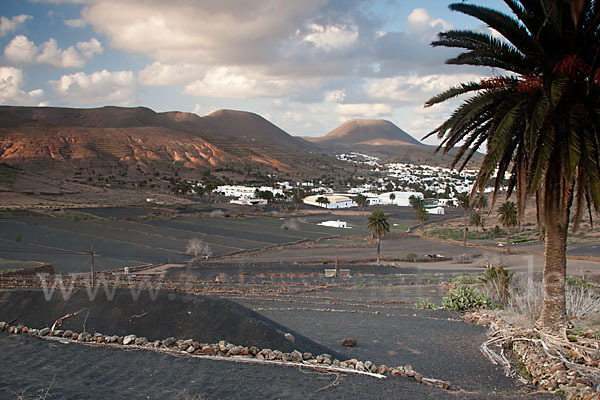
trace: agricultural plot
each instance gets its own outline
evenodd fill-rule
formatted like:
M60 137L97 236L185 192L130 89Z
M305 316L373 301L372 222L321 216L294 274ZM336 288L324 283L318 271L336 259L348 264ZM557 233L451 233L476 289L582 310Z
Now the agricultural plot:
M52 264L58 273L84 272L89 270L91 254L90 248L93 244L95 255L95 269L99 271L138 265L188 261L192 257L185 254L188 241L193 238L198 238L208 244L213 255L222 255L243 250L257 250L270 246L292 243L305 239L315 239L338 234L350 234L347 230L321 227L311 223L296 223L293 230L283 228L281 219L265 217L252 217L243 219L215 218L204 218L181 216L171 220L156 220L141 222L98 220L77 220L34 215L30 216L16 216L0 219L0 251L3 258L11 260L46 262ZM128 211L119 209L120 214Z

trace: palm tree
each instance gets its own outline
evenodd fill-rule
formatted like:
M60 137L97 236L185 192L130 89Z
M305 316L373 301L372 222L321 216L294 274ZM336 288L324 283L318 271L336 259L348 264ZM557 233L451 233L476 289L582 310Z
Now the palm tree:
M375 210L367 217L367 229L375 233L377 237L377 265L380 265L380 245L382 237L385 233L390 231L390 227L389 223L385 214L382 210Z
M409 198L409 203L412 208L416 210L417 210L422 207L424 207L424 201L422 198L412 195Z
M393 203L394 205L394 199L395 201L396 195L394 193L390 193L389 197L392 205Z
M358 193L355 198L355 202L357 203L359 210L360 211L362 211L364 207L368 207L368 201L367 197L362 194Z
M300 203L301 204L302 203L305 196L306 195L303 189L299 188L294 188L292 194L292 200L295 205L295 210L298 211Z
M327 197L323 196L319 196L316 200L316 202L322 206L326 207L326 205L330 203L329 199Z
M472 213L470 221L471 225L475 226L479 228L479 230L484 227L485 223L485 220L483 216L478 212L477 212L473 214Z
M425 205L423 205L416 210L416 219L419 221L421 228L422 233L424 230L424 223L428 221L429 219L429 215L426 210L424 206Z
M600 211L600 0L504 0L512 15L472 4L458 3L450 5L451 9L476 18L494 30L494 34L460 30L441 33L433 45L463 49L463 53L447 61L448 64L482 66L497 71L496 77L463 83L430 99L425 105L431 106L459 96L469 96L453 113L450 118L428 135L438 135L442 141L440 147L446 152L455 147L459 147L452 165L462 168L482 144L486 143L487 150L473 190L482 192L497 168L493 205L506 172L510 169L508 196L516 190L518 219L522 220L526 197L535 195L538 213L538 226L546 228L544 279L544 300L538 325L542 328L562 333L568 324L565 305L566 260L566 243L573 201L575 210L573 221L576 230L586 207L591 216L591 210ZM496 33L504 37L498 39Z
M468 212L472 210L471 195L467 192L462 192L455 195L458 202L458 206L463 209L464 213L463 220L463 246L466 246L467 236L467 220Z
M488 208L488 201L486 196L484 195L478 195L474 197L476 197L476 201L474 203L474 208L475 208L477 212L479 212Z
M518 217L517 208L514 202L510 201L507 201L501 205L498 210L498 215L500 223L507 229L507 248L506 253L509 254L510 252L510 228L517 225Z

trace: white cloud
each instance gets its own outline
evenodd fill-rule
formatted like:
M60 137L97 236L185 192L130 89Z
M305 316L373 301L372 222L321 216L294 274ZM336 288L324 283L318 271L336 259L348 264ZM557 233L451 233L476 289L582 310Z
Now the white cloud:
M336 49L348 47L358 39L359 34L357 26L337 25L328 25L326 26L314 23L309 26L310 33L307 33L303 38L304 41L312 43L315 46L325 51L330 51Z
M65 50L59 50L55 39L51 38L49 41L42 44L39 49L39 53L34 60L40 63L45 63L60 68L82 67L85 63L85 61L75 48L71 46Z
M32 63L35 57L39 51L35 44L27 39L27 37L23 35L18 35L5 47L4 52L5 58L12 63L21 64L26 63L24 64Z
M346 97L346 93L344 89L340 90L336 90L328 92L325 95L325 101L331 103L341 103L344 99Z
M135 85L135 78L132 71L120 71L110 72L106 70L102 70L88 75L82 72L68 75L64 75L58 80L49 82L56 94L60 97L71 102L79 104L118 104L123 105L130 104L133 100Z
M399 76L391 78L375 79L366 90L369 99L379 101L383 101L393 103L412 103L416 102L423 103L438 94L453 86L457 85L462 82L467 82L472 80L477 81L481 78L481 75L467 74L462 74L444 75L440 74L420 76L415 74L407 76Z
M64 24L72 28L81 28L87 25L87 21L86 21L83 19L65 19L67 20L63 20Z
M149 55L158 61L174 63L185 62L198 62L212 63L216 61L224 62L236 60L253 60L271 54L273 48L279 45L278 40L286 39L294 33L299 23L319 10L327 2L323 0L313 0L282 2L278 0L266 0L258 2L244 3L234 0L204 0L200 2L188 0L129 0L125 3L121 0L91 0L89 5L83 10L83 16L96 30L109 38L113 47L127 51Z
M77 42L77 49L71 46L64 50L58 48L56 40L52 38L38 47L24 35L17 35L4 49L5 58L10 62L14 64L32 64L36 63L47 64L59 68L66 68L81 67L96 54L102 52L102 47L99 41L94 38L87 42Z
M10 19L3 16L0 17L0 37L4 36L8 33L20 29L25 22L34 18L30 15L20 14L22 15L15 16Z
M385 115L390 115L392 112L392 107L387 104L378 103L374 104L368 103L364 103L362 104L338 104L336 107L336 113L342 116L349 117L373 117Z
M189 95L225 98L237 98L244 99L256 97L275 97L284 94L284 86L282 82L271 80L262 80L253 78L242 74L227 67L220 67L208 71L203 78L192 82L184 87L184 93Z
M194 108L192 112L200 116L204 116L209 114L219 109L219 107L213 106L204 106L200 104L195 104Z
M43 90L39 89L27 92L22 89L25 83L25 77L23 71L17 68L11 67L0 67L0 104L23 105L46 105L43 101L44 94Z
M157 61L145 67L138 75L138 79L142 84L150 86L162 86L179 85L184 84L202 76L205 68L199 65L189 64L184 63L178 64L164 64Z
M283 123L288 125L292 123L297 124L303 121L305 117L302 113L291 111L287 111L283 116L281 120L282 120Z
M447 31L453 28L453 25L441 19L434 19L427 10L420 8L415 8L408 17L408 22L412 31L424 34L430 33L427 36L433 35L441 31Z
M102 44L95 38L91 38L89 42L78 42L76 48L82 53L83 57L89 60L96 54L99 54L103 52Z

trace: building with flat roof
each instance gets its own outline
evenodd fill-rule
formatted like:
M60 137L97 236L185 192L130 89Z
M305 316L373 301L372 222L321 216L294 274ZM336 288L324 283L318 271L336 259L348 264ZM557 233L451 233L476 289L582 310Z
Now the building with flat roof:
M318 195L314 195L308 196L302 201L306 204L329 209L333 209L355 207L357 205L351 197L337 194L320 194ZM317 202L316 200L322 197L328 200L324 203Z

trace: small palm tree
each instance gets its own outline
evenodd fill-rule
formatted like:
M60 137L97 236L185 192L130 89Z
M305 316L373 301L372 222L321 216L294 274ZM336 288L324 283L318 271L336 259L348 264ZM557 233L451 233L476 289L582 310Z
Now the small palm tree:
M458 202L458 206L463 209L464 213L463 222L464 229L463 230L463 246L466 246L467 236L467 220L468 212L472 210L471 195L467 192L462 192L455 195Z
M392 204L394 204L394 201L396 197L394 193L391 193L389 196L391 203Z
M360 211L361 211L366 207L368 207L368 201L367 197L362 194L359 193L355 198L355 202L357 203L359 210Z
M500 222L507 230L507 247L506 251L509 255L510 251L510 228L516 226L518 221L518 215L517 208L515 203L511 201L507 201L501 205L498 210L498 214Z
M422 206L416 210L416 218L420 224L421 228L421 231L425 230L424 229L424 223L428 221L429 219L429 215L426 210L424 206Z
M412 208L416 210L417 210L421 207L424 206L424 201L422 198L411 195L409 198L409 203Z
M385 233L390 231L390 227L389 223L385 214L382 210L375 210L367 217L367 229L370 231L375 233L377 237L377 265L380 265L380 246L381 240Z
M476 200L474 206L474 207L478 213L479 212L488 208L488 201L486 196L484 195L478 195L477 197L476 195Z
M300 188L297 188L293 190L292 196L292 200L295 205L295 208L297 212L299 208L299 206L303 201L305 194L304 190Z
M475 226L479 228L479 230L484 227L485 223L485 220L483 216L478 212L472 214L470 219L471 225Z
M328 198L324 196L319 196L316 200L316 202L322 206L325 206L330 203Z

